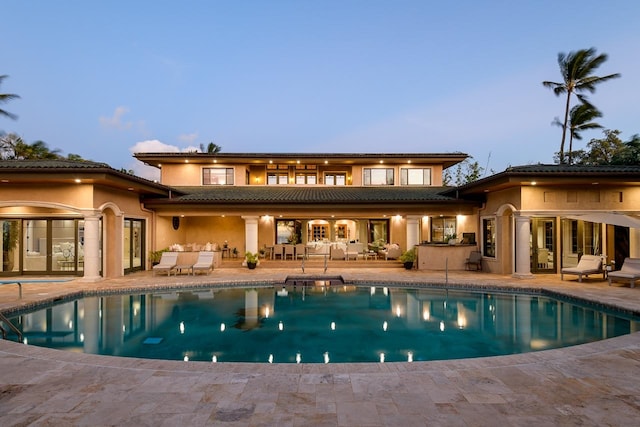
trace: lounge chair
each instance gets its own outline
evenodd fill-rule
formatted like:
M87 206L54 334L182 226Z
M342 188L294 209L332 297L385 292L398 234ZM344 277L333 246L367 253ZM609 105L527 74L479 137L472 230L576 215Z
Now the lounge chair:
M608 278L609 286L611 286L612 280L620 281L624 281L629 280L630 285L631 289L635 287L635 281L640 279L640 258L625 258L622 266L620 270L616 271L608 272Z
M157 272L166 272L169 276L171 271L177 264L178 252L163 252L161 256L160 263L152 267L154 277Z
M473 266L475 270L482 271L482 256L481 252L477 251L472 251L469 256L469 258L467 258L465 262L465 266L466 270L471 270L472 265Z
M578 276L578 282L582 282L582 276L588 277L590 273L591 274L603 274L603 279L605 279L605 273L602 267L602 257L597 255L583 255L575 267L570 267L561 269L561 281L563 279L564 274L570 274Z
M196 262L192 267L192 272L194 276L197 271L204 271L208 275L213 268L214 253L209 251L201 251L198 255Z

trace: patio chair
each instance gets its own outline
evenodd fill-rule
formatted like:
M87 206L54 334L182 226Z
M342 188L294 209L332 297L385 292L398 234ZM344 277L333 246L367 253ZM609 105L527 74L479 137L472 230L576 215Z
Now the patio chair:
M330 259L333 260L346 260L346 254L345 250L340 247L331 247L330 252Z
M570 274L578 276L578 282L582 282L582 276L588 277L590 273L591 274L603 274L603 281L605 278L605 273L602 267L602 257L595 255L583 255L575 267L569 267L561 269L561 280L563 280L564 274Z
M608 282L610 287L613 279L624 281L628 280L631 288L635 288L635 281L640 279L640 258L625 258L621 269L617 271L613 271L608 273Z
M390 245L385 245L385 248L379 251L379 254L383 256L385 260L394 259L399 259L399 258L402 254L402 252L398 244L392 244Z
M306 244L302 243L299 243L295 245L295 258L298 259L303 258L301 259L306 259L307 257L307 248Z
M152 267L154 277L157 272L166 272L169 276L171 271L177 264L178 252L163 252L161 256L160 263Z
M465 264L465 269L467 270L471 270L472 265L476 271L482 271L482 253L479 251L471 251L469 258L466 259Z
M273 248L272 257L272 259L277 259L277 257L280 257L280 259L284 259L284 254L283 256L284 249L284 245L282 244L275 244Z
M347 260L352 259L357 260L358 256L359 255L363 254L363 247L364 247L363 243L348 243L347 246L346 257L347 255Z
M291 244L287 244L285 245L284 246L284 255L283 259L288 259L286 258L291 257L292 261L295 257L295 245Z
M213 268L214 253L209 251L202 251L198 253L198 257L195 263L192 267L192 272L194 276L197 271L204 271L208 275Z

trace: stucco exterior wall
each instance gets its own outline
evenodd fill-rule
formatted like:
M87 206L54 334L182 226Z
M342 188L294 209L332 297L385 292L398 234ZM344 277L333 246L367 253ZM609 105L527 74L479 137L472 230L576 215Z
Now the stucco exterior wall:
M539 210L582 211L587 210L610 211L638 210L637 200L640 200L640 189L636 187L608 186L592 185L587 187L583 186L566 186L561 188L548 186L528 186L522 187L523 210Z

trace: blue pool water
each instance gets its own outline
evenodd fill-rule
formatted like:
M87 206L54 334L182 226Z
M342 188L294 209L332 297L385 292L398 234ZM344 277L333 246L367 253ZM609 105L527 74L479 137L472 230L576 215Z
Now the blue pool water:
M602 311L538 295L485 293L426 288L414 289L386 287L379 285L360 287L309 281L307 285L247 288L178 290L143 294L94 296L66 302L14 317L10 320L21 330L28 344L95 354L159 359L224 362L322 363L419 361L479 357L520 353L579 344L626 334L640 329L640 318Z

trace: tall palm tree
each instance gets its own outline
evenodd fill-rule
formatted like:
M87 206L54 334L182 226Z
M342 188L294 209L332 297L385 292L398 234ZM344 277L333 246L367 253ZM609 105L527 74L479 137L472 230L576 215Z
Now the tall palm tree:
M607 58L607 54L601 54L596 56L596 52L595 48L577 50L568 54L558 53L558 62L563 80L562 82L542 81L544 86L552 89L556 96L567 94L562 137L560 148L560 163L565 163L564 150L567 127L569 117L571 96L575 93L578 98L581 102L586 102L586 98L582 93L587 91L593 93L597 84L613 78L621 77L619 73L612 74L600 77L592 74L596 69L605 62Z
M14 94L4 94L0 93L0 103L5 103L10 100L20 98L18 95ZM11 113L0 108L0 116L4 116L13 119L17 119L17 116ZM1 75L0 78L0 85L4 79L8 77L7 75Z
M602 113L589 103L582 103L572 107L569 113L569 124L568 122L569 137L568 164L572 164L573 156L573 149L572 145L573 139L580 140L582 139L581 132L585 130L601 128L604 126L592 121L597 118L602 117ZM563 124L557 118L554 123L562 128Z

